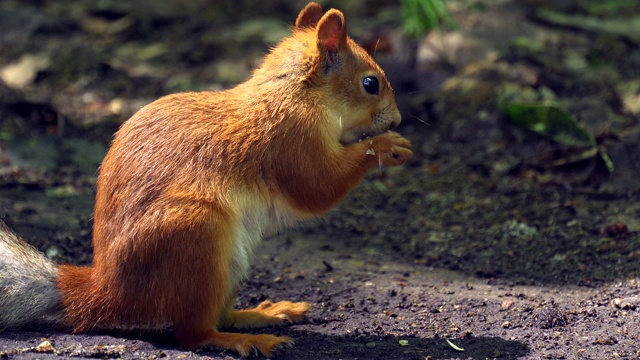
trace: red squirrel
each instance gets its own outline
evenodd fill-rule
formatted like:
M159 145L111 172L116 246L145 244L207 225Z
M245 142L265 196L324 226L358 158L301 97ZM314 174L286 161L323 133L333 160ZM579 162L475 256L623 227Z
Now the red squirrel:
M299 14L291 34L271 50L246 82L226 91L186 92L165 96L142 108L120 127L99 170L93 233L94 260L91 266L56 265L4 227L0 228L0 327L13 328L32 323L58 324L77 333L98 329L162 328L171 326L180 345L190 348L204 346L235 351L244 356L258 351L266 357L292 341L290 337L218 331L225 328L246 329L301 322L311 306L306 302L265 301L253 309L237 310L232 307L238 285L247 276L253 251L261 239L297 222L325 213L349 193L372 167L403 165L412 155L410 142L391 130L401 122L392 89L382 70L367 53L348 36L343 13L334 9L324 12L318 3L309 3Z

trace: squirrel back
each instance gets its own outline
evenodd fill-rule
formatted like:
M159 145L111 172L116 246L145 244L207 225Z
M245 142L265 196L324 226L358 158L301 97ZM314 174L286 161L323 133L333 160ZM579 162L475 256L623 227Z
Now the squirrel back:
M247 276L253 252L261 239L299 221L325 213L354 188L371 167L400 165L412 156L410 142L390 130L401 122L392 89L382 70L365 51L347 36L344 15L334 8L324 13L318 4L310 3L299 15L291 35L274 47L247 81L230 90L214 92L189 92L165 96L142 108L120 127L100 168L95 207L93 237L94 256L92 266L59 265L48 272L50 264L40 258L37 271L48 285L54 276L59 298L50 297L51 308L64 308L59 320L79 333L93 328L156 327L172 325L179 342L187 347L210 345L247 354L255 348L266 356L291 340L284 337L219 332L217 328L261 327L301 321L310 306L303 302L266 302L251 310L236 310L232 307L238 285ZM7 235L10 249L14 239ZM23 247L17 251L32 254ZM28 260L18 265L28 267Z

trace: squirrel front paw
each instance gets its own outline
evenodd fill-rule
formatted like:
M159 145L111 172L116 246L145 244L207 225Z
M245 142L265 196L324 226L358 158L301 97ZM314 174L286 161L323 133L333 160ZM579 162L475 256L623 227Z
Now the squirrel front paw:
M375 157L377 160L378 164L386 166L397 166L405 163L410 158L414 155L411 149L410 151L411 142L396 132L389 131L385 133L374 137L365 142L370 146L366 152L367 155Z

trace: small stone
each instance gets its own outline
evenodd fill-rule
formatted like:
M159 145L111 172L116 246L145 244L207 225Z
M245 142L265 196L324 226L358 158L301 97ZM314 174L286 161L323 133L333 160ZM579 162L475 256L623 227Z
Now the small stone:
M38 353L54 353L55 349L51 343L47 340L46 340L37 345L34 349L34 351Z
M514 303L514 301L512 300L506 299L508 300L504 300L501 305L501 308L506 310L507 309L511 308Z

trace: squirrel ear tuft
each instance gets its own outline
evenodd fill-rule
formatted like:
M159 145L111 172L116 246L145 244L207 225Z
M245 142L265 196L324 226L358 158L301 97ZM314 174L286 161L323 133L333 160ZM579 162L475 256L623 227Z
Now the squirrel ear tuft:
M317 26L318 44L330 53L334 53L341 47L346 44L347 39L346 22L343 13L335 9L331 9L321 18Z
M310 2L305 8L301 10L296 20L295 27L299 29L304 28L315 28L321 18L323 14L322 8L318 3L314 2Z

